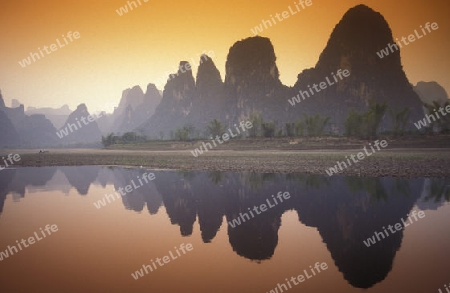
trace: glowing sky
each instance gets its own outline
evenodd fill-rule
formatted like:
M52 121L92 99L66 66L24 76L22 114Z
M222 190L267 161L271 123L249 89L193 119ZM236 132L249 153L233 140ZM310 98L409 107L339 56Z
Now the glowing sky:
M244 1L188 0L140 1L142 5L120 16L116 10L127 4L126 0L16 0L0 2L0 88L8 106L12 99L17 99L26 106L57 107L67 103L73 111L79 103L86 103L90 111L109 110L118 103L123 89L139 84L145 92L146 85L168 77L165 72L173 72L180 60L196 59L204 51L214 51L214 60L224 79L226 58L229 48L235 42L253 35L250 30L270 16L287 10L297 0L248 0ZM315 65L333 29L348 9L362 3L383 14L393 31L394 38L408 35L427 22L438 22L439 29L403 48L401 52L403 66L411 83L415 84L419 81L438 81L450 94L450 80L448 76L450 65L450 20L450 0L420 0L322 0L313 0L311 6L263 31L260 35L270 38L274 46L282 82L287 85L293 85L300 71ZM80 38L53 52L24 68L17 63L33 52L38 52L38 47L49 46L54 43L69 31L80 33ZM164 83L156 83L159 89L163 89Z

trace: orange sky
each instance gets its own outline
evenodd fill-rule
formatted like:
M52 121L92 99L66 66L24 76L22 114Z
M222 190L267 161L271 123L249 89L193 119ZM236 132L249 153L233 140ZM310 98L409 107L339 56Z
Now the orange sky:
M214 51L214 60L224 79L226 56L231 45L238 40L252 36L250 29L261 23L262 19L269 19L269 15L283 12L298 0L265 0L227 1L205 0L201 1L139 0L143 4L120 17L115 10L127 4L127 0L15 0L0 2L0 88L9 107L11 99L17 99L27 106L45 106L58 107L67 103L72 110L80 103L86 103L90 111L108 110L119 101L122 90L138 84L145 90L147 84L166 77L165 72L174 70L180 61L195 58L204 51ZM299 72L315 65L334 27L349 8L362 3L383 14L393 30L394 37L407 36L427 22L438 22L439 29L403 48L401 52L403 66L411 83L436 80L450 93L450 80L448 76L450 65L450 19L450 1L446 0L339 0L313 0L311 6L264 31L260 35L270 38L274 46L282 82L287 85L293 85ZM49 46L70 31L80 32L80 38L53 52L24 68L17 63L33 52L38 52L38 47ZM163 89L164 83L157 83L158 88Z

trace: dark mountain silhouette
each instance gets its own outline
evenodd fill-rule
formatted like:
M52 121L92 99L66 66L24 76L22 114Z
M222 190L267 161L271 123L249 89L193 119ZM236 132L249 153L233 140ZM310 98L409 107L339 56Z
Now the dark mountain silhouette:
M411 108L410 126L423 115L421 101L408 81L401 64L400 51L396 51L381 59L376 53L393 43L392 31L383 16L365 5L359 5L348 10L334 29L327 44L314 68L306 69L298 75L298 80L292 89L280 83L275 51L269 39L257 36L238 41L230 49L227 57L225 82L222 84L218 71L209 57L199 66L197 80L193 80L190 71L180 74L168 82L165 88L162 101L154 116L140 128L145 133L155 135L160 131L169 132L188 124L203 130L208 122L216 118L227 126L249 118L252 113L260 113L265 121L273 121L279 130L286 122L294 122L305 115L315 115L330 116L330 123L338 132L343 133L343 124L351 108L363 113L368 109L371 102L387 103L389 108L397 111L407 107ZM349 71L350 75L320 91L316 91L294 106L287 101L303 91L309 91L308 86L325 82L327 78L333 82L333 75L340 69ZM390 129L392 125L391 117L386 114L382 121L381 129Z
M12 99L11 103L11 107L14 108L16 108L20 106L22 104L16 99Z
M440 102L438 103L442 104L449 101L449 98L447 93L445 89L440 85L436 82L433 81L429 82L419 81L417 84L414 88L414 90L419 96L422 102L429 104L431 104L435 101Z
M381 59L377 53L394 43L391 29L381 14L364 5L357 5L347 11L334 29L315 67L303 70L298 76L295 85L291 88L285 86L280 82L276 59L275 49L268 38L257 36L238 41L230 47L226 62L226 74L223 81L212 59L205 55L201 55L196 81L190 69L191 65L186 61L181 61L179 71L170 76L164 88L162 100L155 85L149 84L145 95L139 85L124 91L118 106L112 115L106 115L98 121L102 133L136 131L154 138L163 134L165 138L179 128L190 125L196 128L197 134L205 130L206 125L213 119L219 119L226 127L247 119L254 113L260 113L264 120L274 122L277 130L283 127L285 122L294 122L303 117L317 114L330 117L329 128L342 134L344 122L350 110L354 109L360 113L366 111L372 102L387 103L389 108L397 112L408 106L411 110L408 127L414 129L413 123L423 117L422 103L406 76L401 63L400 50L393 50ZM308 89L328 80L334 81L332 75L339 70L348 70L351 75L318 91ZM23 106L5 112L19 133L17 121L23 119ZM293 107L288 101L302 92L314 92ZM100 141L100 136L96 130L92 130L87 136L81 135L75 141L79 142L86 139ZM380 131L392 129L391 115L385 115L382 120ZM417 91L429 96L428 87L420 84ZM442 90L436 90L438 98L442 96Z
M162 98L160 93L154 84L149 83L147 87L145 94L139 86L134 86L133 88L124 90L119 104L111 115L107 115L99 119L99 126L103 134L113 132L117 134L133 131L151 117L154 113Z
M0 109L4 109L6 107L2 94L0 89L0 91Z
M154 84L148 84L146 92L139 101L134 102L128 98L127 108L123 111L121 119L119 117L120 124L121 122L119 129L116 131L123 132L130 131L134 130L151 117L154 113L162 98L159 92ZM132 88L128 96L132 96L133 90Z
M99 114L100 116L96 121L99 128L102 134L106 135L111 132L114 132L112 128L112 126L114 122L113 115L106 112L107 111L103 111Z
M4 148L18 146L20 141L19 136L14 126L10 120L0 107L0 148Z
M140 86L134 86L133 88L125 90L120 101L117 109L115 110L120 113L121 113L130 105L134 108L141 104L143 101L144 93Z
M152 117L140 129L150 135L155 135L160 131L167 133L187 125L192 125L201 131L205 130L207 124L214 119L218 119L227 126L246 119L253 113L262 113L263 117L269 120L283 119L285 114L280 110L287 108L279 104L287 96L288 88L282 85L279 79L279 74L275 63L276 59L273 46L268 38L253 37L238 42L231 47L227 58L225 82L222 82L219 72L210 56L202 55L198 69L197 80L193 78L191 70L184 72L178 71L178 75L168 81L166 85L161 103ZM186 61L180 62L180 67L185 67Z
M57 132L61 135L60 141L65 144L78 143L84 143L99 142L101 139L101 132L98 126L96 121L90 122L88 121L88 117L90 114L85 104L80 104L75 111L70 114L67 120L64 124ZM96 115L91 117L96 118Z
M295 106L295 116L305 113L311 114L318 113L322 115L331 117L331 123L335 123L338 128L342 133L343 123L350 109L354 109L360 112L367 111L370 102L386 102L391 109L402 109L407 106L411 108L410 124L412 128L412 122L418 120L423 114L420 100L410 84L402 68L400 56L400 51L396 51L383 58L378 58L377 52L394 43L391 30L387 22L381 14L364 5L359 5L348 10L334 29L324 50L321 54L315 67L304 71L298 75L298 80L294 87L296 95L300 90L306 91L308 85L318 84L328 77L333 81L330 75L340 69L346 69L350 72L350 76L302 101L300 105ZM391 123L389 115L385 115L381 128L391 128Z
M151 136L157 135L161 131L167 135L170 131L184 126L187 122L187 118L193 107L193 104L197 96L195 85L195 81L191 70L186 70L183 68L190 68L188 61L181 61L180 63L178 72L173 74L173 78L169 78L169 79L165 86L162 99L155 111L154 115L150 117L148 121L141 126L138 131Z
M124 90L122 93L122 96L118 106L114 111L112 115L112 119L113 123L109 132L121 133L130 131L134 128L129 125L131 121L133 112L137 107L143 103L144 94L140 86L134 86L133 88Z
M20 105L19 107L15 108L3 107L2 109L11 121L15 127L24 119L26 118L26 116L24 112L24 105Z
M21 145L23 145L34 148L37 148L53 146L57 143L57 139L55 134L56 130L51 121L47 119L44 115L37 115L26 116L16 124L16 128L22 141ZM23 114L23 106L20 108Z
M4 123L0 128L5 128L8 130L1 130L6 132L8 136L2 136L1 144L7 146L16 145L17 137L14 133L15 132L19 135L19 146L37 148L51 146L56 143L55 134L55 129L51 122L42 115L36 115L26 116L24 110L24 104L16 108L10 108L6 107L0 92L0 112L4 113L12 124L13 128L11 126L5 118L0 118Z
M241 41L236 42L230 49L227 57L226 66L225 88L230 102L229 108L233 111L230 116L230 124L247 119L253 113L259 112L265 120L285 120L285 113L279 110L286 110L288 88L282 85L279 79L279 73L276 63L275 51L269 39L261 37L252 37Z
M203 131L212 119L218 119L221 121L228 121L230 109L230 102L225 95L224 84L221 78L219 71L210 57L202 54L198 68L196 80L196 99L193 101L192 110L187 117L187 123L194 126Z
M157 107L161 101L162 97L161 93L160 92L153 83L148 83L147 88L141 105L138 105L138 109L136 110L143 111L143 115L147 115L146 116L147 119L154 114ZM142 106L142 110L140 109Z

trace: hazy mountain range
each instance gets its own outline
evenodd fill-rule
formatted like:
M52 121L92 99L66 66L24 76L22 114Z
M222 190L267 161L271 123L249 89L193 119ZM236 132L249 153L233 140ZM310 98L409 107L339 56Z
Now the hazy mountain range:
M72 112L69 107L68 105L64 105L57 109L49 108L43 108L27 107L26 111L25 112L26 115L41 114L46 116L46 118L50 120L55 127L58 128L62 127L71 113Z
M16 99L13 103L15 107L7 108L0 94L0 147L11 146L43 147L79 143L99 142L102 134L134 131L155 138L163 133L165 138L177 129L188 124L203 132L211 119L218 119L226 126L249 119L250 115L259 113L265 121L274 121L279 130L287 122L294 122L305 115L319 115L330 117L328 129L342 134L344 122L351 108L361 112L367 110L370 102L386 102L391 109L400 110L408 106L411 110L409 125L424 117L422 102L430 103L435 100L442 102L448 100L448 95L442 87L434 82L419 82L415 87L410 84L402 67L399 50L379 59L376 53L394 41L390 27L381 14L364 5L359 5L348 10L334 29L315 67L303 70L298 76L293 88L282 84L276 62L276 54L270 39L257 36L238 41L231 46L227 57L224 80L211 57L202 56L195 79L191 70L184 72L180 70L166 82L162 96L154 84L149 83L145 93L138 85L124 90L119 103L112 114L100 113L101 117L60 139L55 133L67 130L67 123L75 124L83 116L91 115L83 103L72 113L66 104L58 109L45 108L39 109L29 107L26 112ZM386 130L392 127L391 115L384 115L380 130ZM339 79L333 79L339 70L348 70L349 76ZM301 97L305 97L293 106L288 100ZM187 61L180 61L180 68L186 68ZM318 88L321 83L327 86Z

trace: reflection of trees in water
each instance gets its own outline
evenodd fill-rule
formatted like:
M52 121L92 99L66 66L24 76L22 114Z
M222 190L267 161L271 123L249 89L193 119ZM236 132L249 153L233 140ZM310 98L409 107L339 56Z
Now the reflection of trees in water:
M425 201L430 201L434 200L434 202L441 202L442 200L449 201L450 201L450 184L447 183L449 183L447 179L441 178L434 178L436 179L431 179L430 186L430 191L429 195L425 198Z
M212 182L216 185L218 185L223 179L224 172L218 171L212 171L208 172L208 177L211 181Z
M330 183L327 179L327 178L321 175L313 174L294 173L290 173L285 176L287 181L293 181L299 183L299 185L305 186L308 189L319 189L323 187L331 185L330 184Z
M346 183L350 191L354 194L360 191L363 191L370 195L372 199L374 199L378 202L383 201L387 203L388 201L388 195L380 179L381 178L376 178L354 177L345 177Z
M409 197L411 193L411 189L408 180L403 178L396 178L398 179L394 180L393 193L394 195L401 196Z
M262 173L248 172L244 172L242 177L242 183L244 186L248 186L250 189L255 191L263 189L265 183L270 182L275 182L277 178L277 174L273 173Z
M195 178L196 174L196 173L191 171L185 170L180 170L175 172L182 177L187 180L193 180Z

